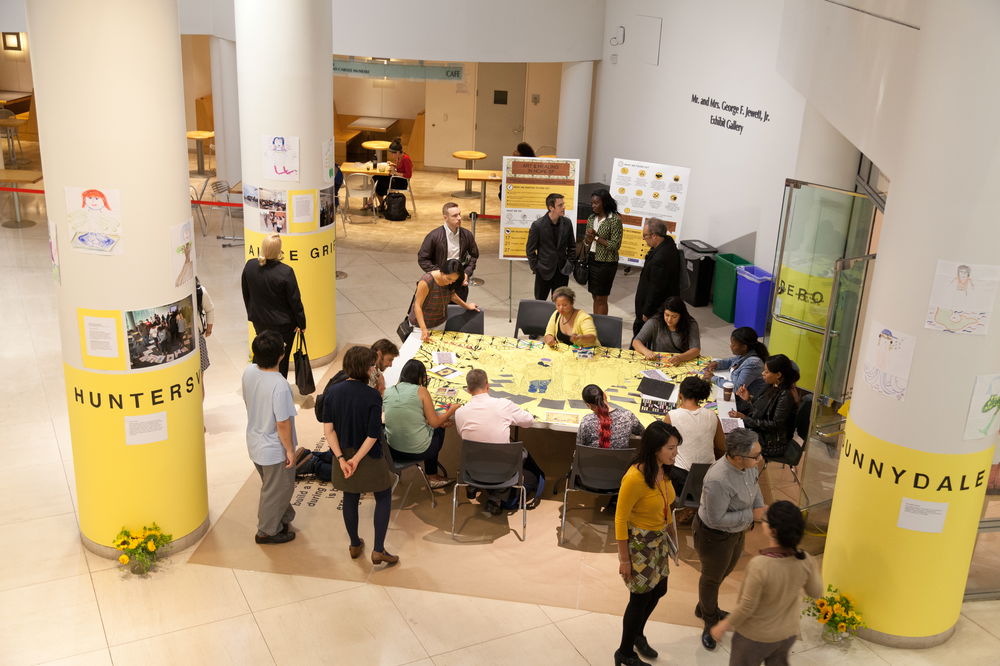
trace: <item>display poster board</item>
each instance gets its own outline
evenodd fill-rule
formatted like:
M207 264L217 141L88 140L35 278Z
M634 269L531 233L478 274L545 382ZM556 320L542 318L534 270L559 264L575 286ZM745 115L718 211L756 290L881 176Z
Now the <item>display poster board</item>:
M690 175L690 168L664 164L625 159L614 158L610 185L612 197L616 200L623 224L623 239L619 254L619 263L642 266L648 247L642 239L642 227L646 219L657 218L665 221L671 236L678 242Z
M579 159L541 158L527 158L504 156L503 161L503 177L502 186L504 194L501 212L499 259L526 260L526 244L530 227L533 222L547 212L545 201L550 192L564 195L567 215L572 221L575 217L579 184Z

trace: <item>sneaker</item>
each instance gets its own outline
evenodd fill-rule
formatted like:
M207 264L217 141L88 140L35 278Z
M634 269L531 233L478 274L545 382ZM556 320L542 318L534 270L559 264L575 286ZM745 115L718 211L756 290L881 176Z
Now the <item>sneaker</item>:
M271 536L263 535L255 535L255 542L258 544L277 544L289 542L295 539L296 533L291 531L283 531Z

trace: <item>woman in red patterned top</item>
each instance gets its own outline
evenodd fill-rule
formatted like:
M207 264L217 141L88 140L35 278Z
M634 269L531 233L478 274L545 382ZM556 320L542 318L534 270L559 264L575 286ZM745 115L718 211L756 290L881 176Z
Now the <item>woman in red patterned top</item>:
M462 264L456 259L447 259L440 268L424 274L417 283L414 299L408 315L409 322L412 326L420 328L422 341L429 339L429 329L443 324L447 317L447 306L449 302L455 303L468 310L479 310L475 303L463 301L454 291L455 287L459 286L464 275Z
M408 186L408 180L412 177L413 165L411 158L403 151L400 137L396 137L390 145L388 151L390 175L386 176L377 175L373 177L375 181L375 194L380 212L384 212L384 198L390 188L397 190L406 190Z

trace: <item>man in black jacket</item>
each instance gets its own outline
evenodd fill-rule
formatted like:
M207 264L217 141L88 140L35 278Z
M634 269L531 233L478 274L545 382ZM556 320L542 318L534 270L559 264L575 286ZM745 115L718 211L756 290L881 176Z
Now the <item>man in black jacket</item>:
M525 250L530 270L535 274L534 295L536 300L547 300L550 292L557 288L568 284L575 255L575 240L574 225L565 215L565 200L562 194L552 193L546 197L547 213L533 222L530 228Z
M672 237L668 235L665 221L653 218L648 220L644 226L642 237L651 249L647 252L635 296L636 317L633 326L633 335L637 335L646 320L655 315L668 297L679 295L680 257L675 243Z
M443 205L444 224L428 233L422 243L418 253L418 263L425 273L437 269L448 259L457 259L463 265L465 275L462 285L454 291L464 301L468 300L469 282L474 272L479 255L478 245L472 232L461 226L461 212L458 204L450 202Z

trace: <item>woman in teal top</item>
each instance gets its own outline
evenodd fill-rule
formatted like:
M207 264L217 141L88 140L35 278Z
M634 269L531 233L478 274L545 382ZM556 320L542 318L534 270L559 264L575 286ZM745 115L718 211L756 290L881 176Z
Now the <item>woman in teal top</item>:
M438 474L438 456L444 441L444 428L460 405L456 404L448 406L444 412L437 413L427 387L427 377L424 363L412 358L404 364L397 384L385 390L383 405L387 441L393 460L398 462L409 461L423 461L428 480L432 488L440 488L452 481Z

